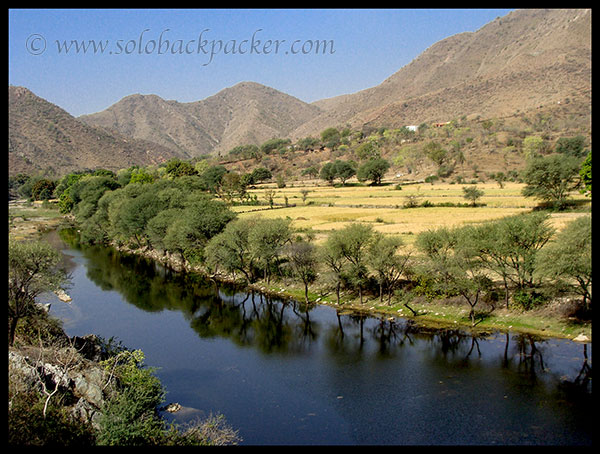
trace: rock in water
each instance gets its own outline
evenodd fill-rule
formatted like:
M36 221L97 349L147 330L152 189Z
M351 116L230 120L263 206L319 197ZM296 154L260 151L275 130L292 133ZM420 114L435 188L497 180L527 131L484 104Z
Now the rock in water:
M583 334L580 334L574 338L573 341L578 342L589 342L590 340L587 336Z
M61 289L57 291L56 294L60 301L67 302L71 302L72 300L72 298L63 290Z

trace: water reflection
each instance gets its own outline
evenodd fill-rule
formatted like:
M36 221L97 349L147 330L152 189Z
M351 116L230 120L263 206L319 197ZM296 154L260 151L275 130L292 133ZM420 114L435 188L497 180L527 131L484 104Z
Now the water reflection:
M378 357L395 357L405 344L413 345L416 339L427 342L434 357L456 366L469 364L470 359L482 357L480 342L490 335L473 335L459 329L442 329L419 326L412 320L389 318L376 319L359 313L344 314L336 312L336 322L327 324L311 318L311 311L316 310L296 301L284 301L251 291L247 292L232 285L225 285L194 274L175 272L150 260L102 247L80 247L71 231L61 231L61 238L71 246L79 249L88 261L86 276L102 289L118 291L126 301L144 311L155 312L166 310L180 311L189 322L191 328L202 338L227 338L237 345L255 348L266 354L279 353L300 355L310 351L311 345L321 337L325 337L327 346L333 353L348 352L361 353L367 339L374 343ZM547 371L544 361L545 339L533 335L504 333L505 340L501 363L504 368L515 367L520 374L535 380L538 374ZM562 382L591 393L591 362L588 358L587 344L582 344L582 366L577 375L571 378L563 377Z
M376 318L358 313L346 313L323 307L308 307L295 301L284 301L191 274L174 272L149 260L100 247L77 247L76 238L66 231L62 238L84 256L87 277L103 290L118 292L126 302L148 313L171 311L181 313L194 334L200 339L224 341L259 354L265 361L252 357L253 366L235 365L245 371L243 386L269 380L266 395L282 387L277 395L292 399L293 407L304 401L314 405L332 396L344 422L336 430L351 426L353 435L339 434L341 442L426 443L560 443L591 444L591 344L580 345L522 334L502 333L474 336L460 329L436 329L420 326L412 320L397 318ZM240 400L222 403L220 409L233 419L237 410L244 423L255 418L248 413L253 406ZM194 387L200 386L197 376L207 373L208 368L188 369ZM287 384L301 380L305 388L298 396L291 394ZM310 427L316 434L324 423L333 421L329 404L322 403L331 416ZM567 421L569 434L553 433ZM242 382L228 383L227 393L242 386ZM190 352L169 353L182 356L182 362L187 363ZM293 430L283 443L297 443ZM297 374L309 374L310 388ZM279 416L278 399L270 411ZM216 379L205 386L221 387ZM437 426L436 439L427 434ZM272 433L257 438L262 444ZM254 388L250 388L245 399L252 398ZM555 353L566 349L568 357ZM329 432L327 442L337 436ZM378 422L370 426L365 418ZM186 396L195 393L185 388ZM249 367L266 368L260 372ZM211 376L217 373L211 364Z

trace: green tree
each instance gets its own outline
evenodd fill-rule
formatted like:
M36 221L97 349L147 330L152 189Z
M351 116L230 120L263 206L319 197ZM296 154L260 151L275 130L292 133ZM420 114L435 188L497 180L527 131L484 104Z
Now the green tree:
M258 218L249 218L247 219L238 219L229 223L222 232L209 240L205 249L206 263L214 272L218 272L219 268L234 273L239 271L244 275L248 284L254 282L255 278L254 272L255 266L255 258L253 254L253 249L249 237L254 225L258 222Z
M496 221L488 222L478 226L463 227L465 236L472 239L466 246L470 246L472 255L479 257L483 265L488 271L502 279L504 286L506 307L509 305L509 284L522 291L535 285L534 279L538 262L537 255L554 234L554 230L548 223L549 216L545 213L537 212L507 217Z
M368 260L368 249L374 234L372 226L358 223L352 223L342 229L334 231L330 235L330 245L335 250L339 250L339 253L348 261L348 265L349 276L352 282L358 287L360 302L363 303L363 295L362 290L368 276L368 270L367 266Z
M235 218L235 214L222 202L214 200L201 193L189 195L179 216L173 220L166 229L163 242L167 250L180 253L184 259L192 263L202 262L204 258L204 250L209 240L223 231L227 224Z
M158 416L157 411L158 407L164 400L165 392L159 380L154 374L154 369L148 368L143 364L144 355L141 350L131 351L127 350L110 358L102 363L109 377L117 376L121 389L116 393L105 403L99 422L100 428L98 439L98 444L112 446L129 446L153 444L162 439L166 427L164 423Z
M339 130L333 127L331 127L326 129L321 132L321 141L323 145L329 148L334 149L339 143L341 137Z
M324 164L321 169L320 172L319 177L324 180L331 184L332 184L336 177L335 165L331 162L327 162L329 163Z
M315 281L317 276L316 270L318 263L316 248L313 244L305 241L301 241L292 243L286 246L286 256L293 275L299 278L304 283L304 292L305 302L308 306L309 302L308 294L309 285Z
M197 175L197 172L194 167L190 162L180 160L180 159L175 158L167 162L166 167L166 174L171 178L176 178L184 176L190 176Z
M534 212L507 217L498 221L500 230L499 235L503 242L502 246L508 254L509 264L512 269L512 279L520 289L527 287L533 287L535 283L535 275L536 255L554 234L555 230L549 223L549 214L541 212Z
M144 169L137 168L131 171L131 175L129 180L129 184L144 184L151 183L155 181L155 176L150 173Z
M536 136L528 136L523 140L522 145L524 155L528 159L532 159L537 157L541 154L546 150L547 146L546 142L540 137Z
M471 202L472 206L476 207L476 201L484 195L484 191L483 191L479 189L475 186L464 186L462 187L463 193L463 197Z
M577 291L582 297L583 310L589 311L591 306L592 260L592 251L591 247L592 237L592 227L591 216L582 216L571 222L544 248L540 252L536 257L537 268L542 275L554 279L563 279Z
M368 262L371 268L375 272L375 276L379 285L379 290L380 302L383 303L384 287L387 291L388 295L388 304L390 303L392 295L396 287L399 282L409 258L410 254L401 255L397 253L403 244L403 242L400 237L388 236L378 233L376 233L368 249Z
M334 232L328 236L327 239L323 245L319 250L319 260L324 263L329 272L332 275L335 282L337 303L339 306L340 302L340 291L346 259L343 253L341 237Z
M241 176L235 172L229 172L223 175L221 185L218 194L229 204L233 204L233 199L236 195L242 200L246 192L246 184L242 180Z
M314 165L306 168L302 170L301 175L304 176L308 176L313 178L317 178L319 176L319 172L320 170L318 166Z
M259 168L254 169L251 175L253 182L258 183L272 178L272 174L271 171L266 168L262 167L257 167Z
M146 230L147 223L163 209L164 205L156 197L155 191L145 191L138 194L134 197L129 197L120 204L113 223L114 233L127 241L133 239L139 249L147 244Z
M223 165L209 166L200 176L200 178L203 183L208 190L213 193L217 193L221 187L224 175L227 173L227 169Z
M578 158L582 158L586 153L584 149L586 138L580 135L575 137L570 138L564 137L560 138L557 142L554 150L555 152L571 156Z
M72 185L69 191L69 195L73 202L73 214L80 220L84 220L89 218L95 213L98 202L104 193L118 188L119 184L114 178L103 176L85 176Z
M336 160L334 163L334 172L336 177L340 179L343 185L345 185L345 182L356 174L356 170L352 164L348 161Z
M33 200L46 200L51 199L56 186L56 182L52 180L46 179L40 179L34 183L31 189L31 196Z
M291 142L291 140L289 139L274 138L268 140L261 145L260 148L261 153L265 154L269 154L274 151L284 151Z
M473 326L477 325L475 309L479 302L482 295L491 288L491 282L481 261L474 251L470 244L471 240L466 230L441 228L437 230L422 232L417 238L417 247L426 254L425 272L434 278L435 287L449 294L456 294L461 295L470 307L469 317Z
M526 168L522 174L523 180L526 184L521 193L526 197L533 197L552 204L557 209L563 209L566 205L568 201L568 194L575 188L578 183L576 179L580 168L580 162L577 158L559 155L553 155L545 157L538 157L529 161Z
M291 220L282 218L266 219L259 218L252 226L248 234L250 252L254 259L256 264L262 267L264 277L269 284L272 273L273 267L277 267L285 245L291 241L291 230L290 226Z
M582 163L581 168L579 173L583 187L581 190L581 192L589 191L591 195L592 187L592 153L590 149L584 162Z
M443 165L447 158L448 154L447 150L445 150L438 142L430 141L423 147L423 151L427 157L439 167Z
M309 136L302 139L301 140L300 138L296 144L297 148L301 150L307 150L312 149L318 145L320 141L316 138L314 138Z
M355 152L358 159L362 161L374 159L380 159L381 155L380 151L377 145L374 141L368 141L370 140L364 142L356 148Z
M270 209L273 209L274 205L274 200L276 193L277 192L273 189L269 188L270 189L265 189L264 197L267 202L269 205Z
M57 250L46 242L38 241L18 241L9 239L8 256L8 293L9 345L13 346L18 323L21 319L34 313L36 309L36 298L44 292L55 291L65 284L67 277L65 273L59 266L61 255Z
M373 185L380 185L383 178L390 166L389 162L384 159L374 159L368 161L360 166L357 172L357 177L359 181L363 182L367 180L371 180Z
M260 150L258 146L251 144L243 145L237 146L232 149L227 153L234 157L242 159L249 159L258 157L260 153Z

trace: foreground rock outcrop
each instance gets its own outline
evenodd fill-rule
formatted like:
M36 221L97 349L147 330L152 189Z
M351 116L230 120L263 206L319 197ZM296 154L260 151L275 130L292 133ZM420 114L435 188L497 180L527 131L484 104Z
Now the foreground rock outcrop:
M36 390L46 397L46 404L52 399L61 398L64 405L69 408L73 417L85 422L89 422L97 429L100 411L111 392L111 388L106 385L107 380L106 373L99 362L106 358L97 336L91 335L82 337L73 337L61 347L30 346L9 350L8 355L10 385L25 392L31 390Z

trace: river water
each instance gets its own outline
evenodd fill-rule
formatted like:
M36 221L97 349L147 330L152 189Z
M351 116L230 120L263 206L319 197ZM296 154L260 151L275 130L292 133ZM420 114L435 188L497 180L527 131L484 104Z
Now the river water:
M404 319L387 320L339 313L331 307L318 306L306 311L304 304L271 299L228 286L219 285L194 275L173 272L147 260L99 247L80 247L70 241L68 245L54 232L47 237L63 251L71 274L70 305L53 299L50 313L62 320L68 336L94 333L106 339L113 337L129 348L144 350L147 365L158 368L156 373L167 390L166 402L179 402L184 409L166 418L182 423L213 414L224 414L228 424L237 430L245 445L592 445L591 345L556 339L541 339L515 333L495 333L477 339L460 330L428 330Z

